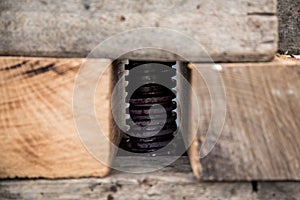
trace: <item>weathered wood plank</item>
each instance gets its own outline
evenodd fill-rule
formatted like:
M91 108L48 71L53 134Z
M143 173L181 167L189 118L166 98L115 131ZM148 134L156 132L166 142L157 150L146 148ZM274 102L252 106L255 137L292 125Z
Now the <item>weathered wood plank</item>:
M284 200L291 200L289 199L298 200L300 197L300 183L298 182L261 182L263 183L258 183L258 197L261 199L266 199L275 200L279 199Z
M130 174L118 172L114 172L108 177L101 179L92 178L86 179L40 180L13 180L0 182L0 198L3 199L106 199L183 199L213 199L219 197L226 199L251 199L256 195L252 191L251 183L199 183L194 178L189 165L187 158L181 158L170 166L156 172L143 174Z
M84 1L74 0L61 1L27 0L21 2L17 0L5 0L0 2L0 55L42 56L65 57L84 57L101 42L111 36L131 29L145 27L159 27L168 28L179 32L199 42L215 61L264 61L271 60L277 50L277 31L276 0L256 0L204 1L181 0L155 1L147 2L135 0L104 1L88 0ZM194 43L186 47L186 42L181 38L170 38L163 35L154 35L161 48L175 52L179 49L185 48L185 53L190 56L190 61L203 61ZM151 31L140 39L137 35L120 43L109 44L104 51L103 57L111 58L116 49L121 49L127 46L133 46L145 43L149 47L153 46L153 34ZM127 55L127 58L155 60L170 60L183 59L167 52L140 51ZM147 43L150 38L152 42Z
M192 162L196 174L202 175L202 179L218 180L300 180L300 72L300 60L280 57L274 61L269 63L221 64L216 68L223 80L225 88L226 98L226 119L219 139L213 150L204 158L200 160L204 171L198 171L201 167L199 162ZM197 75L196 70L202 67L199 63L191 68L192 85L199 99L200 108L202 112L198 134L198 139L193 145L191 150L197 155L204 140L211 114L211 103L209 94L206 86L202 78ZM197 119L193 118L193 125L195 125ZM195 108L195 101L193 105Z
M0 64L0 156L1 160L0 165L0 178L27 177L44 177L48 178L69 177L103 176L108 173L109 168L98 161L91 155L90 155L81 142L75 126L73 109L72 107L74 83L79 67L83 63L83 59L27 58L5 57L0 57ZM110 110L108 106L110 101L110 93L111 71L105 71L102 79L105 84L101 82L102 86L100 91L98 88L96 92L95 105L97 114L97 119L101 121L102 129L106 136L113 138L111 129ZM108 163L112 157L109 141L104 140L100 142L103 156ZM109 60L100 60L99 69L104 71L107 64L109 64Z
M13 180L0 182L0 196L2 200L11 199L100 199L143 199L147 200L156 199L201 199L205 200L224 199L266 200L264 199L277 200L299 200L299 182L274 182L270 183L258 182L258 191L253 191L251 183L247 182L196 182L192 180L186 181L182 181L177 177L168 174L158 177L152 174L136 176L125 174L111 175L111 177L102 179L93 178L54 180Z
M194 178L186 157L182 157L170 166L155 172L143 174L129 174L115 171L109 176L101 179L95 178L71 179L49 180L42 179L30 180L4 180L0 181L0 199L7 199L106 199L143 199L147 200L156 199L202 199L206 200L215 199L237 199L254 200L277 199L299 199L299 192L300 182L259 182L255 183L247 182L199 182Z
M300 0L278 0L278 10L279 32L279 49L282 53L287 51L291 54L300 54L300 24Z

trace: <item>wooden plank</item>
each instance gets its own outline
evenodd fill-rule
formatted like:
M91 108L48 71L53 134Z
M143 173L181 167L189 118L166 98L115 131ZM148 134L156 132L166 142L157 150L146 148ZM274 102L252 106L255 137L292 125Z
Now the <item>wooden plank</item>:
M272 200L281 199L292 199L296 200L299 199L300 195L300 183L298 182L261 182L263 183L258 183L258 197L261 199L268 199Z
M1 95L0 102L0 178L29 177L44 177L48 178L71 177L80 177L93 176L100 177L104 176L108 173L109 168L94 158L85 148L81 141L76 129L72 104L75 78L84 59L29 58L15 57L0 57L0 91ZM103 70L103 81L101 89L97 89L96 94L95 103L97 119L101 121L102 129L106 136L114 139L111 128L110 112L109 112L111 72L110 70L105 71L105 67L110 63L109 60L101 60L99 66L99 70ZM104 140L97 142L101 145L102 153L105 162L109 162L113 156L109 142Z
M5 0L0 2L0 33L1 37L0 46L0 55L42 56L63 57L84 57L101 42L115 34L141 27L156 27L165 28L177 31L196 41L205 48L214 61L267 61L272 59L277 49L277 31L276 0L235 0L225 1L221 0L211 1L175 0L146 2L135 0L102 1L90 0L85 1L75 0L55 0L50 2L39 0L26 0L21 2L17 0ZM119 49L126 49L127 46L134 47L144 44L148 47L158 47L174 52L183 49L185 54L189 56L190 61L203 61L197 48L194 41L187 44L186 40L180 37L154 33L150 31L139 36L133 35L129 38L107 45L103 52L103 57L115 58L115 52ZM136 59L161 60L177 60L182 58L164 51L151 51L147 49L126 55L127 58Z
M211 99L203 79L196 73L196 69L201 70L202 64L197 64L191 65L191 80L194 90L198 97L198 101L202 114L200 117L200 125L198 129L198 140L195 141L191 148L194 158L192 164L196 175L206 180L300 180L300 109L299 105L300 95L300 60L281 57L277 57L274 62L262 63L221 64L216 67L224 83L226 96L226 116L221 135L215 146L211 152L199 162L199 153L201 145L205 139L205 135L212 115L211 110ZM192 111L192 126L195 126L197 120ZM196 107L195 102L192 103L193 111Z
M172 165L159 171L143 174L130 174L119 172L115 172L110 176L105 178L99 179L94 178L82 179L43 180L13 180L0 182L0 198L3 199L106 199L183 199L213 199L217 197L221 197L225 199L254 199L255 194L252 191L251 183L211 183L207 182L199 183L193 177L187 158L181 158Z
M189 151L195 153L190 155L195 174L203 174L202 179L227 180L299 180L299 129L299 60L280 57L269 63L257 63L221 64L218 69L224 81L227 97L227 116L222 134L214 150L205 158L199 162L198 151L199 143L195 142ZM89 154L81 143L75 129L72 107L72 97L75 78L83 59L26 58L2 57L0 61L0 89L1 93L0 104L0 178L27 177L44 177L51 178L64 177L101 176L107 174L108 168L99 163L94 157ZM191 72L194 89L200 100L203 116L198 134L201 142L210 118L210 99L203 80L196 76L192 67ZM101 84L108 87L97 88L96 111L99 120L104 122L105 132L114 141L116 134L112 134L110 120L109 106L110 100L110 87L106 84ZM107 156L108 162L113 157L109 143L104 142L102 153ZM110 82L109 80L114 78L110 72L106 72L103 81ZM99 71L109 62L102 59L103 65L99 64Z
M278 3L278 10L279 32L279 49L281 53L288 51L290 55L291 54L300 54L300 34L299 36L300 30L300 8L299 10L300 4L300 0L279 0Z
M202 199L206 200L213 199L237 199L254 200L277 199L298 199L300 182L207 182L199 182L194 178L187 158L182 157L171 165L165 168L155 172L142 174L131 174L114 171L110 176L101 179L95 178L71 179L49 180L42 179L28 180L2 180L0 183L0 198L4 200L7 199L106 199L143 199L147 200L158 199Z

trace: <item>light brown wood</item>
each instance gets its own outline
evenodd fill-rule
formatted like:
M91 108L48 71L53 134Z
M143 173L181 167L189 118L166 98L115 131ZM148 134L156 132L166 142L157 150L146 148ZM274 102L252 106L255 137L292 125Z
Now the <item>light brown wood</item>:
M273 62L265 63L252 63L220 64L218 67L219 73L223 80L226 94L226 119L219 139L213 150L204 158L199 161L199 153L201 145L206 138L205 137L211 115L211 100L206 86L202 78L197 75L196 68L201 69L202 65L198 64L190 65L191 69L192 85L199 99L200 108L202 112L198 133L198 137L191 149L193 156L197 155L199 162L192 162L193 167L200 178L207 180L300 180L300 70L300 60L281 57L277 57ZM195 125L196 121L192 111L192 125ZM193 109L195 109L195 102L193 102ZM203 170L199 170L202 166Z
M48 178L71 177L84 177L91 176L102 177L108 174L109 168L94 158L86 149L82 143L76 129L75 123L73 117L74 115L72 107L74 84L77 73L84 59L29 58L15 57L0 57L0 156L1 160L0 165L0 178L29 177L44 177ZM107 137L115 138L112 133L111 128L111 120L109 104L110 100L110 84L112 74L110 70L105 71L106 66L111 62L108 60L101 60L98 67L105 72L102 79L102 85L101 90L97 89L96 94L95 103L97 118L102 124L103 131ZM110 162L113 156L109 142L104 140L98 142L101 146L103 156L106 162Z
M68 57L84 57L101 42L113 36L133 29L147 27L166 28L155 35L152 30L142 34L128 36L112 43L101 49L105 58L116 58L116 53L120 50L135 46L140 49L144 43L145 47L156 47L175 53L179 50L183 50L184 55L188 55L191 61L201 61L202 51L198 51L196 43L200 43L214 60L219 62L236 61L267 61L272 59L277 50L277 32L276 0L236 0L232 1L216 0L212 1L200 0L170 0L164 1L158 0L147 2L136 0L120 0L116 1L96 0L83 1L79 0L53 0L49 2L41 0L1 0L0 5L0 55L4 55ZM128 55L132 59L165 60L177 60L182 58L165 51L150 51L142 49ZM162 34L167 32L166 29L172 30L193 40L187 44L187 39Z

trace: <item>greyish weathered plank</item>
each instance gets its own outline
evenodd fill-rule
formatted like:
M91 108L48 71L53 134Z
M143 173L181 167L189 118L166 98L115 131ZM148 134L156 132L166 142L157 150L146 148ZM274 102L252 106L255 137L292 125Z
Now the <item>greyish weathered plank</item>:
M23 1L13 0L2 0L0 4L0 55L45 56L64 57L85 56L98 44L109 37L127 30L143 27L159 27L168 28L179 32L197 41L205 47L211 57L216 61L266 61L272 59L277 49L277 31L276 0L225 0L208 1L204 0L196 1L190 0L186 1L180 0L156 1L123 0L113 1L101 0L103 1L89 0L82 1L76 0L56 0L52 1L38 0L27 0ZM195 42L187 43L184 39L171 36L164 36L160 34L153 35L153 32L149 32L139 37L135 36L113 44L107 45L103 51L103 57L115 57L114 53L119 49L144 43L151 47L157 40L160 47L176 52L180 48L192 61L203 61L200 54L196 49ZM174 55L164 52L156 52L139 51L126 57L140 59L168 60L181 59Z
M261 182L263 183L258 183L258 188L257 186L258 191L258 195L259 199L278 200L278 199L283 200L299 200L300 198L300 182Z
M109 177L101 179L94 178L76 179L46 180L6 180L0 182L0 199L101 199L105 200L118 199L144 199L148 200L159 199L204 199L204 200L220 198L225 199L255 199L256 194L252 190L251 183L200 183L194 178L188 162L187 158L183 157L170 166L152 173L140 174L130 174L119 172L112 173Z
M185 182L179 181L170 174L164 175L159 178L152 174L138 176L126 174L118 174L108 178L102 179L93 178L75 179L47 180L37 179L39 180L8 180L0 182L0 196L2 200L11 199L23 199L27 200L36 199L92 199L108 200L111 199L141 199L150 200L163 199L167 200L188 199L192 200L196 199L207 200L224 199L265 200L299 200L299 182L268 182L270 183L260 182L257 183L257 191L250 182L195 182L191 180Z
M155 172L142 174L131 174L114 171L110 176L101 179L97 178L70 179L50 180L43 179L29 180L4 180L0 181L0 199L31 199L92 199L110 200L127 199L139 199L152 200L161 199L170 200L199 199L204 200L227 199L234 200L238 199L253 200L264 200L269 199L273 200L280 199L294 200L299 199L299 192L300 182L199 182L194 178L186 157L182 157L170 166Z
M279 31L279 49L282 53L287 51L291 54L300 54L300 0L278 0L278 9Z

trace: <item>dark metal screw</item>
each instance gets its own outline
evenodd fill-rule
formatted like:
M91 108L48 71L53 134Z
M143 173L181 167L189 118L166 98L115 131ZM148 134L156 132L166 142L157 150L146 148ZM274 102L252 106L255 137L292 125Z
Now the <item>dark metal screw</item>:
M176 97L172 90L154 82L160 79L164 79L170 86L176 87L176 81L171 78L176 75L172 67L176 62L159 62L159 64L163 64L169 67L171 70L165 69L167 70L160 71L150 65L140 72L139 76L131 77L130 70L142 64L150 63L152 62L130 61L124 68L130 71L126 78L128 82L127 88L132 87L131 82L139 81L142 82L147 82L134 91L130 98L125 100L131 105L127 109L127 114L131 116L132 121L127 120L127 125L130 127L129 132L131 134L125 134L121 142L120 147L127 151L138 153L142 153L153 152L164 147L173 140L175 131L177 130L177 126L176 122L177 116L175 110L177 106L174 100ZM166 113L168 119L162 119L162 113ZM151 120L149 114L149 109L152 107ZM156 104L162 105L157 108L151 106ZM132 127L134 122L139 127ZM148 126L151 121L152 125ZM160 129L161 125L164 128ZM135 134L138 137L134 137Z

